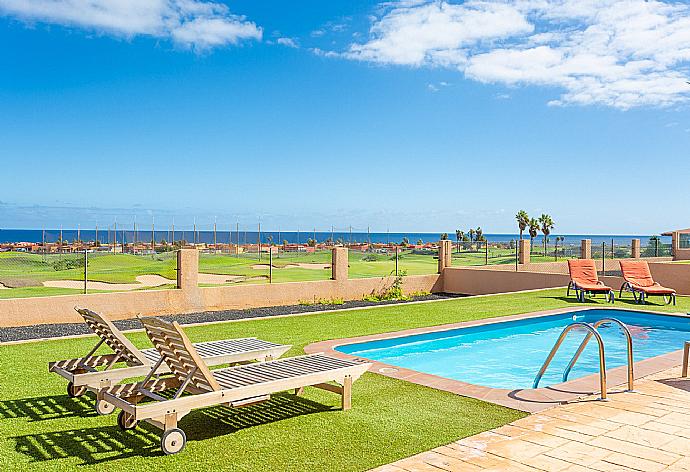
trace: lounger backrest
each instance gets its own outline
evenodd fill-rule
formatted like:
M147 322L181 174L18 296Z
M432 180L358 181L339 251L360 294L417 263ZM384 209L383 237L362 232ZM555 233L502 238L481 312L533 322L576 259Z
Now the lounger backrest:
M114 326L112 322L103 316L90 310L77 307L74 308L83 318L88 327L104 341L114 352L120 355L122 361L137 365L142 365L149 364L149 362L140 350L136 348L133 344L118 328Z
M649 287L654 285L655 283L653 279L647 261L626 261L620 260L620 265L623 277L628 283L642 287Z
M594 260L590 259L570 259L568 262L569 271L571 279L576 282L580 281L592 284L597 284L599 281Z
M191 374L191 380L188 385L204 391L218 391L220 387L205 363L201 358L192 344L177 322L171 323L155 317L140 318L148 336L172 372L180 382L184 382Z

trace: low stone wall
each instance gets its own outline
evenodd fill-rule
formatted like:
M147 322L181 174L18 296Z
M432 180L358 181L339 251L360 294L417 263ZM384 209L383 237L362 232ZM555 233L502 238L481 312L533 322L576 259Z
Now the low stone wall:
M569 281L568 275L538 272L519 272L489 268L470 268L452 267L444 269L443 280L443 291L447 293L453 293L471 295L481 295L525 290L566 286Z
M664 286L674 288L678 294L685 295L690 295L690 264L664 263L649 263L650 270L655 281Z
M229 309L237 309L298 304L302 301L338 298L346 300L357 300L373 292L377 292L389 286L393 279L387 278L373 278L229 286L200 288L190 284L184 289L105 293L12 299L0 299L0 327L27 326L38 324L80 322L84 320L74 311L74 306L82 306L104 314L113 319L126 319L138 315L158 315ZM443 288L438 274L409 276L403 278L403 289L406 293L421 292L439 292Z
M568 274L568 269L567 260L561 260L550 262L532 262L518 265L518 271L525 272L535 272L557 274ZM486 269L515 272L515 264L501 264L503 265L483 266L476 266L473 268ZM615 272L620 272L620 268L619 261L622 259L605 259L605 267L606 271ZM650 258L640 258L650 263L670 262L672 257L652 257ZM602 259L595 259L595 265L600 272L602 269Z
M509 270L505 267L498 266L468 267L452 267L444 269L443 278L443 291L447 293L455 293L469 295L491 294L545 288L566 287L570 280L566 262L531 264L530 271L521 266L520 271ZM690 295L690 264L675 264L660 262L649 262L650 270L654 279L662 285L674 288L679 295ZM624 281L622 277L616 276L605 276L599 278L607 285L618 291ZM619 263L615 260L610 264L605 265L608 271L620 271ZM600 261L597 268L601 267Z

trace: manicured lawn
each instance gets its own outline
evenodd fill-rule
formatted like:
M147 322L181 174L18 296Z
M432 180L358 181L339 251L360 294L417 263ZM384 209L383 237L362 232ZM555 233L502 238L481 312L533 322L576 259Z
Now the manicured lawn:
M296 471L313 470L364 470L507 423L524 415L520 412L368 373L353 385L353 410L344 413L338 410L339 399L336 395L308 388L305 397L298 399L289 394L277 395L270 402L245 409L212 408L190 414L179 423L189 438L187 448L179 455L164 457L159 448L159 431L145 425L134 431L121 432L115 424L115 416L99 417L92 412L92 398L70 399L65 395L65 383L59 376L47 374L47 361L84 355L95 341L94 337L0 346L0 470L25 470L30 467L48 470L96 469L133 471L218 469L243 471L256 470ZM565 299L562 288L529 293L469 298L421 304L404 305L190 327L186 330L193 341L250 336L294 345L288 355L302 354L304 345L321 340L362 335L547 309L583 305ZM680 296L677 307L648 305L662 311L690 311L690 298ZM128 335L139 346L149 346L141 332ZM636 306L623 300L616 304L629 307Z
M0 253L0 282L11 287L21 287L40 286L43 281L50 280L83 280L84 270L84 254L65 254L61 255L53 254L45 255L14 252ZM171 279L175 278L176 258L174 252L152 256L143 256L127 254L96 253L88 255L88 272L89 280L112 283L135 283L138 275L156 274Z
M41 284L46 281L82 281L84 276L83 254L45 255L8 252L0 254L0 282L11 289L0 289L0 298L12 298L82 293L79 289L45 287ZM102 253L88 254L88 281L98 282L133 284L139 275L158 275L172 280L176 278L176 263L175 252L155 255L139 255ZM201 253L199 263L199 272L205 274L231 275L242 277L231 283L267 283L269 274L267 254L259 260L257 254L243 254L239 256L224 254L209 254ZM328 249L312 253L283 253L273 258L272 282L288 282L326 280L332 276L330 268L299 267L298 264L316 264L331 265L331 253ZM349 254L349 276L353 278L380 277L395 274L395 255L352 251ZM399 253L398 270L410 275L436 274L438 261L434 252L422 254L406 250ZM483 250L453 253L453 264L457 266L473 266L486 264L486 256ZM488 264L514 264L514 250L507 248L490 247ZM553 257L544 257L535 252L532 257L532 262L553 261ZM214 286L218 284L201 281L201 286Z

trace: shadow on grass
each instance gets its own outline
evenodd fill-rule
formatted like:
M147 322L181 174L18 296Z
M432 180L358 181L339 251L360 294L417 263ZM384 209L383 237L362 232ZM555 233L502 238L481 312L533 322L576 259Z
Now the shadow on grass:
M26 418L32 421L39 421L75 417L93 417L98 416L94 408L94 402L91 398L87 396L76 398L71 398L66 395L60 395L56 396L49 396L0 401L0 420L20 418Z
M138 456L155 456L163 454L160 448L160 430L146 423L142 423L135 430L122 431L116 426L87 428L39 433L12 437L15 441L15 450L31 458L33 462L39 462L76 457L82 461L81 465L96 464ZM236 432L243 429L264 425L294 417L333 410L334 408L300 397L288 394L278 394L265 403L238 409L226 407L213 407L193 412L180 421L180 426L185 432L189 441L203 440Z

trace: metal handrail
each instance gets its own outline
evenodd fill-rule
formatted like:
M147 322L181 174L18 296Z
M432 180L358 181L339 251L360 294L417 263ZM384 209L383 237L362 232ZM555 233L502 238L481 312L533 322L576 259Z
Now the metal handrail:
M600 397L601 400L606 400L607 396L606 372L604 346L602 338L595 328L590 324L582 322L576 322L565 327L538 373L533 383L533 388L537 388L542 377L556 353L560 347L563 341L569 332L576 327L580 327L586 329L597 341L599 349L600 372L600 388L601 392Z
M629 392L634 390L634 374L633 349L632 336L627 326L619 320L614 318L603 318L593 324L593 328L597 329L600 326L605 323L617 323L626 337L627 345L627 350L628 370L627 374L628 380L628 390ZM570 372L581 355L592 336L589 332L582 342L564 371L562 379L566 382Z

